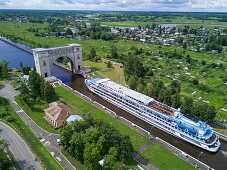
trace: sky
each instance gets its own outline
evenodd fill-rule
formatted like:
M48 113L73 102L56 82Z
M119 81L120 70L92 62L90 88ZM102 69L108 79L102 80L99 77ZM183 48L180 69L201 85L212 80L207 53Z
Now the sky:
M227 12L227 0L0 0L0 9L41 9L48 10L46 9L53 10L94 10L115 11L162 11L185 12Z

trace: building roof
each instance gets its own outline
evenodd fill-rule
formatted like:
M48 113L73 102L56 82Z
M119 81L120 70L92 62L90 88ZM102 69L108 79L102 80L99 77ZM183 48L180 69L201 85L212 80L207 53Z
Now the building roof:
M45 77L44 80L48 82L51 81L56 81L58 79L54 76L49 76L51 77Z
M146 105L152 101L154 101L154 99L145 95L135 91L123 86L116 83L107 78L104 79L93 79L94 82L94 80L97 82L95 83L101 84L109 88L117 93L121 93L123 96L128 97L133 100L140 101L138 102L142 102Z
M73 44L69 44L64 46L57 47L43 48L36 48L31 50L34 51L39 52L42 51L46 51L50 50L63 49L69 47L73 47L74 46L79 47L82 45L74 43Z
M73 114L73 111L68 107L64 104L59 102L54 102L49 104L49 108L45 109L44 111L52 116L54 120L58 120L64 118L66 119L69 115Z
M70 115L66 120L68 123L76 120L79 121L84 119L78 115Z

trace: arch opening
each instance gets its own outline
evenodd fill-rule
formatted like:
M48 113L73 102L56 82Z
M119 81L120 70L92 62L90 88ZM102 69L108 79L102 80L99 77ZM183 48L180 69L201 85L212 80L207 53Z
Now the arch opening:
M73 62L71 58L67 56L63 56L56 58L53 62L52 64L51 62L51 74L52 72L52 66L55 65L64 69L70 71L74 73L75 72L75 68L73 67L75 67Z

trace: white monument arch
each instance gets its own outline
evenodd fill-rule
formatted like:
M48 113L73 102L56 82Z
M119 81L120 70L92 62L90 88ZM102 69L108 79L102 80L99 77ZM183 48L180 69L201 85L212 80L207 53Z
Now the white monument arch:
M48 77L52 76L51 71L51 67L54 62L60 57L66 56L67 57L71 60L71 64L72 70L74 73L81 73L79 72L83 69L82 60L82 49L80 44L69 44L69 45L57 47L49 48L38 48L32 49L35 63L36 71L43 77Z

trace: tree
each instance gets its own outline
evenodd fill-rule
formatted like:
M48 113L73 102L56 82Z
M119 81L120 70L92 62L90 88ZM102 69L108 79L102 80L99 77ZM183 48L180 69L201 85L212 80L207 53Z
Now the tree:
M48 83L46 81L44 89L41 90L43 90L44 100L48 101L49 102L54 101L56 98L56 94L54 89L53 86L52 86Z
M29 73L31 70L31 68L27 66L26 67L22 67L22 73L25 75L29 75Z
M120 151L119 156L119 160L124 161L127 159L129 154L133 151L133 147L130 141L130 137L125 135L122 135L121 138L118 148L119 153Z
M143 93L144 89L144 85L140 83L139 84L137 83L138 84L136 90L141 93Z
M184 114L191 114L191 110L193 105L193 99L190 97L187 96L185 97L184 98L181 105L181 112Z
M213 121L216 115L216 111L214 107L212 106L210 106L206 103L202 102L199 102L195 103L192 107L192 115L197 118L203 121L210 123Z
M19 90L21 93L21 95L24 95L29 94L29 90L27 86L24 82L22 82Z
M115 59L117 59L119 57L118 54L116 46L113 44L111 47L111 57Z
M181 104L180 95L181 94L177 93L173 95L172 98L172 107L177 109L180 108Z
M98 142L100 135L101 137L101 134L97 128L92 128L94 129L87 130L86 133L85 137L86 143L97 143L97 140Z
M64 126L61 132L60 141L61 144L66 151L68 151L70 148L70 140L72 136L74 133L73 129L71 125L67 125L65 126Z
M105 169L111 169L114 165L114 164L117 159L118 153L118 149L115 147L111 147L109 150L108 154L105 156L106 160L107 160L104 166Z
M78 133L74 133L72 136L70 142L69 140L70 148L69 147L68 151L73 157L81 162L83 162L84 161L83 156L85 147L85 143L84 134Z
M166 89L165 91L164 89L164 96L163 103L165 103L167 105L171 106L172 105L172 101L171 90L170 89ZM162 95L161 93L160 95Z
M86 144L85 147L84 153L83 155L84 159L84 163L88 169L89 170L97 170L101 169L101 165L100 167L99 162L102 158L99 151L98 147L93 143L91 144Z
M96 51L94 47L92 48L91 48L90 52L89 59L94 59L96 56Z
M196 79L193 79L192 82L194 85L198 85L199 83L200 82Z
M147 96L153 97L154 95L154 88L153 84L149 83L148 83L144 90L144 94L149 95Z
M41 87L40 81L41 83L41 78L40 76L36 71L32 70L29 76L28 83L29 87L31 91L31 94L32 92L35 96L36 97L40 97L41 95L41 91L40 87Z
M173 81L171 84L171 88L172 94L179 93L181 90L181 84L177 81Z
M134 91L136 89L137 85L137 83L134 77L132 76L131 76L128 81L129 88L133 89Z
M111 68L112 66L112 62L108 61L107 66L107 68Z
M73 35L73 34L72 30L68 28L66 31L66 35Z

